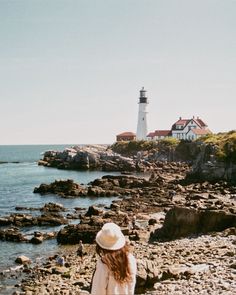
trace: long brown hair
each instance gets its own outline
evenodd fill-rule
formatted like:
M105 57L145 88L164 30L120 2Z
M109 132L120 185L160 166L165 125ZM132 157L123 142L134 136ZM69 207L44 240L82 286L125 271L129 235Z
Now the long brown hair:
M120 283L125 283L130 281L131 279L131 274L128 257L129 251L129 247L127 244L123 247L121 249L115 250L108 250L101 248L97 243L96 247L96 251L101 258L102 262L107 265L108 268L112 273L116 281Z

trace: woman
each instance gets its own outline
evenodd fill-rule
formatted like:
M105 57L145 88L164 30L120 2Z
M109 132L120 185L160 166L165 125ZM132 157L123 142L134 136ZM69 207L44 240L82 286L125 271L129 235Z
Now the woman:
M93 278L91 294L94 295L133 295L136 281L136 272L137 270L136 261L134 257L130 252L124 236L119 226L113 223L106 223L102 228L96 235L96 241L97 245L96 250L100 258L97 263L96 270Z

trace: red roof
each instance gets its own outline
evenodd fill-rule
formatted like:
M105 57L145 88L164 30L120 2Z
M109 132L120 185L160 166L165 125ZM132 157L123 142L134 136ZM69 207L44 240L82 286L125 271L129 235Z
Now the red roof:
M155 130L155 136L170 136L171 134L171 130Z
M151 137L152 138L156 136L165 136L163 137L168 136L172 135L171 134L171 130L155 130L154 132L150 132L147 136L147 137Z
M184 119L180 118L179 120L172 125L172 130L176 130L177 129L176 127L177 125L184 126L180 129L177 130L185 129L183 128L188 124L190 120L188 119Z
M155 132L151 132L146 136L149 137L153 138L155 136Z
M118 136L127 137L125 136L129 137L132 136L136 136L136 134L132 132L123 132L123 133L116 135Z
M196 135L206 135L210 133L212 133L209 129L205 129L195 128L190 130Z
M177 125L184 125L184 126L191 120L187 119L180 119L174 124Z
M207 125L199 118L198 117L195 121L202 127L206 127Z

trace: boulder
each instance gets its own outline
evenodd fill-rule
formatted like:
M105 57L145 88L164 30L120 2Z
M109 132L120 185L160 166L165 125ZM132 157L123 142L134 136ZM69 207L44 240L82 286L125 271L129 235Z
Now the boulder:
M90 244L94 242L97 233L101 228L102 227L95 226L91 226L87 224L80 224L76 225L70 225L66 226L58 232L57 238L57 242L61 244L75 244L79 243L80 239L83 243L87 244Z
M11 224L11 220L9 218L5 217L0 217L0 226L10 225Z
M181 237L185 237L194 234L205 233L215 231L222 231L227 228L236 226L236 214L227 213L222 210L201 210L182 207L174 207L167 212L162 229L157 229L153 236L154 237L168 239L175 239Z
M65 211L65 209L63 205L58 203L50 203L52 202L45 204L44 207L43 207L39 210L46 212L58 212Z
M12 224L16 226L22 227L23 226L29 226L36 225L37 219L30 214L14 213L8 217L8 218L11 223Z
M135 294L143 294L147 293L145 292L148 288L152 288L155 283L159 281L161 276L161 272L159 267L156 261L152 261L148 259L144 259L140 260L141 259L137 260L137 275L136 279L137 279L135 291L136 291Z
M98 186L91 186L89 187L88 188L88 195L91 196L101 197L106 195L106 193L104 189Z
M85 195L87 194L87 190L82 186L81 185L74 182L73 180L69 179L67 180L57 180L54 182L50 184L42 184L34 189L34 193L38 193L43 194L41 195L52 193L50 194L55 194L59 195L63 197L68 197L66 196L72 197L76 197L80 196Z
M39 244L43 242L44 238L44 234L40 232L36 231L38 232L34 232L34 236L31 238L29 242L33 244Z
M89 217L93 215L98 216L96 215L101 215L103 212L103 210L99 208L94 206L90 206L85 214L86 217Z
M66 218L59 214L51 214L47 213L45 214L40 215L42 216L37 217L37 224L40 226L48 225L53 226L61 225L66 224L68 224L68 220Z
M30 264L31 262L30 258L26 257L28 256L20 255L22 256L18 256L15 261L17 263L26 265L24 264Z
M43 242L44 238L44 236L42 235L40 236L35 236L31 238L29 242L33 244L39 244Z
M172 265L163 270L162 273L160 280L175 279L184 279L188 278L192 275L196 274L197 273L205 273L209 271L210 267L208 264L198 264L190 266L188 266L179 264L177 265Z
M27 241L27 238L20 232L18 228L10 228L6 229L0 230L0 240L6 241L17 242L23 242Z

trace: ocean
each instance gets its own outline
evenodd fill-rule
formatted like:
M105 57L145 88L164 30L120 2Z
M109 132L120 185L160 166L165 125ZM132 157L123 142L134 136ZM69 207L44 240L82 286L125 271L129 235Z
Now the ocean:
M55 195L49 195L43 196L33 193L34 188L42 183L49 183L59 179L72 179L77 182L86 184L95 179L101 177L108 173L100 171L69 171L43 167L37 165L37 161L42 157L43 152L50 150L56 150L60 151L73 145L16 145L12 146L0 146L0 218L15 212L22 213L39 214L39 211L16 211L14 207L18 206L38 208L49 202L54 202L63 204L69 210L73 210L74 207L88 208L91 205L96 205L103 204L108 205L116 198L91 198L87 197L71 199L64 199ZM17 256L21 255L25 255L29 257L34 261L57 251L59 248L55 240L48 240L39 245L33 245L29 243L20 243L0 241L0 272L9 268L15 265L14 261ZM35 230L48 231L58 230L61 227L33 227L28 228L24 228L23 232L30 236ZM0 286L3 284L0 277ZM80 222L76 219L75 223Z

